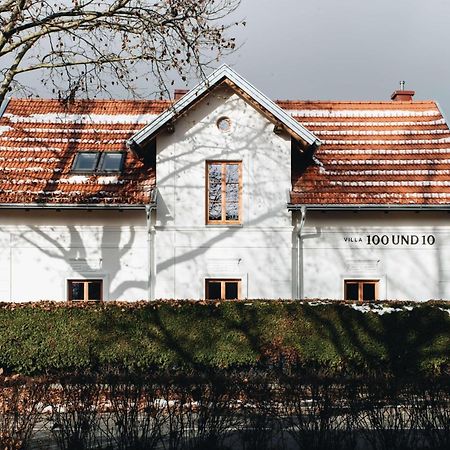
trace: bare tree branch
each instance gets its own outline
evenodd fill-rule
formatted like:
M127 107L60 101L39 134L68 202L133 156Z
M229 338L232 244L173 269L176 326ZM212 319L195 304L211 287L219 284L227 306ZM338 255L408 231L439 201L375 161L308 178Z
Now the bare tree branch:
M0 0L0 61L3 68L0 73L0 101L20 82L19 75L38 71L44 75L43 82L52 84L60 97L75 96L80 89L93 95L106 91L107 85L117 83L133 93L138 73L152 79L162 92L167 93L171 75L177 73L184 81L194 72L199 76L203 75L206 67L234 48L234 39L228 36L229 29L239 23L226 24L225 20L236 8L241 0L55 0L51 2L44 0Z

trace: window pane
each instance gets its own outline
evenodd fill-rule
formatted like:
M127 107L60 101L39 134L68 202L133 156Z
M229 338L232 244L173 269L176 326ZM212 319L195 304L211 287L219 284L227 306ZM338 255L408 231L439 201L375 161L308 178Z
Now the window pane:
M209 207L209 220L222 220L222 166L218 164L210 164L208 167L208 185Z
M76 157L73 168L75 170L95 171L99 155L98 153L90 152L79 152Z
M222 179L222 165L220 164L209 164L208 169L208 177L210 186L214 184L218 184L221 185Z
M98 170L111 171L120 171L122 167L123 153L104 153L102 157L101 164L101 165Z
M237 164L227 164L226 167L226 183L233 183L237 184L239 181L239 165Z
M375 283L363 283L363 300L374 301L375 299Z
M226 167L226 220L239 220L239 164L227 164Z
M359 300L358 293L358 288L359 284L357 283L353 283L349 282L351 283L346 283L346 300Z
M238 202L239 198L239 185L237 184L227 184L226 189L226 195L227 203L230 202L234 202L234 203Z
M210 203L209 208L209 220L220 220L222 215L222 207L221 203Z
M221 282L207 281L206 298L209 300L214 300L221 299Z
M68 297L72 300L84 300L84 283L82 282L70 282L69 286L70 292L70 296Z
M239 203L228 203L227 201L226 210L226 219L229 220L238 220L239 218Z
M221 190L221 184L210 184L209 189L209 201L212 202L221 202L222 193Z
M89 282L88 287L88 296L89 296L88 300L101 300L101 287L102 283L99 281L95 281L93 282Z
M225 299L230 299L228 300L237 299L238 297L238 282L231 282L227 281L225 285Z

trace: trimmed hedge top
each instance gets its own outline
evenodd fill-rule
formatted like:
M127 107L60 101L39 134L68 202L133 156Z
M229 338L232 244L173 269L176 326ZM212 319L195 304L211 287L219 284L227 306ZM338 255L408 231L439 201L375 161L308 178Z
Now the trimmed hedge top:
M7 373L35 374L79 370L112 370L145 371L156 368L164 369L199 368L210 370L270 364L273 368L300 367L305 370L352 374L362 374L373 372L401 375L428 374L447 374L450 366L450 304L446 302L408 303L399 302L377 303L368 306L341 302L326 302L272 301L263 300L215 302L198 301L118 302L84 303L47 302L15 304L5 303L0 305L0 367Z

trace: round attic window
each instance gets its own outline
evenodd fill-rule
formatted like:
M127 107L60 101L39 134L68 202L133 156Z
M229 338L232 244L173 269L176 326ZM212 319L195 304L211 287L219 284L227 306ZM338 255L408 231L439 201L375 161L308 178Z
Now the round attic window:
M223 132L227 132L231 130L231 121L229 117L225 117L225 116L219 118L216 123L218 129Z

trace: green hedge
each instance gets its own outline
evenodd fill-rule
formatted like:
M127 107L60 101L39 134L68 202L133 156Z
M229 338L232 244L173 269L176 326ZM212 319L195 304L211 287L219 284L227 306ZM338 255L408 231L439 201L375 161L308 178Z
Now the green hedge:
M102 371L112 369L143 371L156 367L167 369L194 367L208 369L245 367L271 364L271 367L300 367L304 369L351 373L380 372L398 374L446 374L450 366L450 305L444 302L409 305L396 303L375 304L368 313L357 310L351 304L319 302L265 301L212 302L174 301L159 302L74 304L46 302L27 304L0 304L0 368L6 373L37 374L85 369Z

